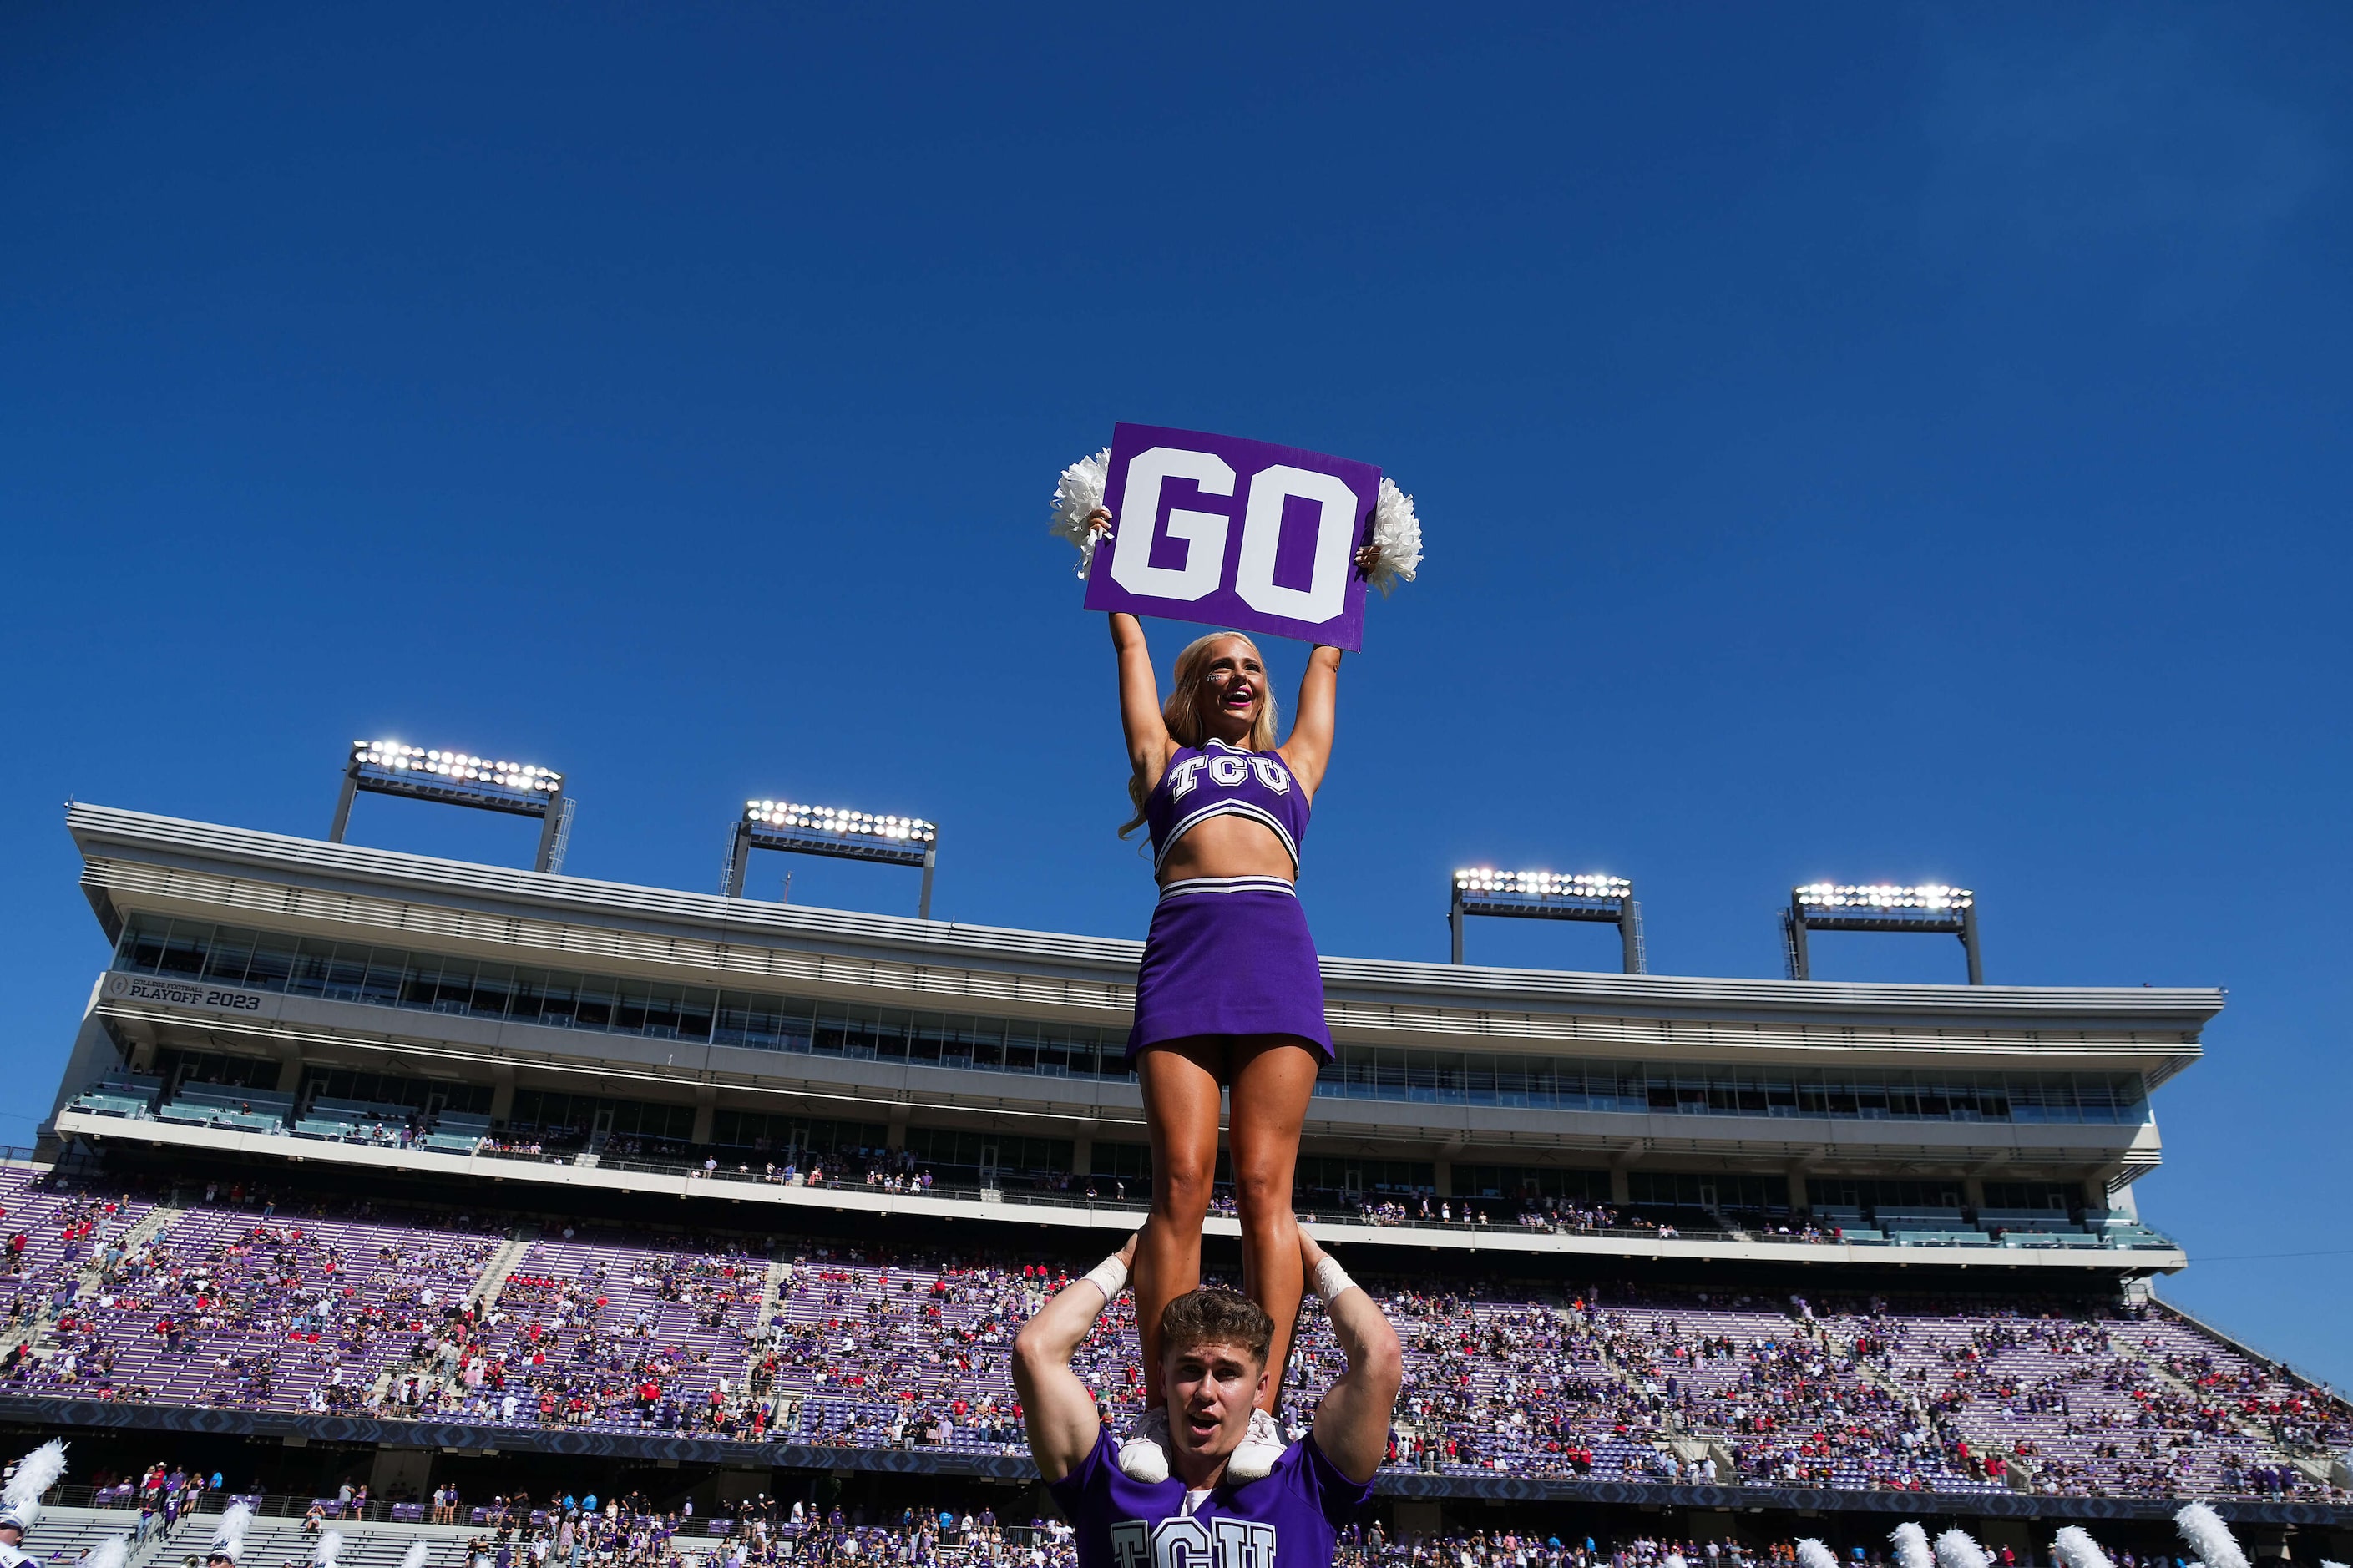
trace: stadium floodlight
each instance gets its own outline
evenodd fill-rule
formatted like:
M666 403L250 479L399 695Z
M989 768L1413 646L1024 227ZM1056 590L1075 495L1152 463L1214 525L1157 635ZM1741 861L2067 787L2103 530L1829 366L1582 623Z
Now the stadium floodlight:
M754 848L881 862L922 868L918 918L928 920L936 859L937 825L918 817L875 814L766 799L747 800L742 816L732 826L721 892L725 897L741 897L749 854Z
M1642 973L1646 968L1640 907L1629 879L1604 874L1564 874L1540 870L1502 871L1485 868L1466 868L1454 872L1449 912L1452 963L1462 964L1465 918L1475 915L1593 921L1617 924L1620 931L1623 973Z
M1793 888L1789 905L1782 914L1787 973L1791 980L1810 979L1809 931L1858 931L1946 933L1957 935L1965 950L1969 984L1983 984L1974 893L1969 889L1944 885L1840 884L1819 882Z
M543 825L533 865L537 871L559 870L575 803L565 795L564 775L549 768L484 758L459 751L420 748L392 740L354 740L330 835L330 842L343 843L355 794L364 792L400 795L541 819Z

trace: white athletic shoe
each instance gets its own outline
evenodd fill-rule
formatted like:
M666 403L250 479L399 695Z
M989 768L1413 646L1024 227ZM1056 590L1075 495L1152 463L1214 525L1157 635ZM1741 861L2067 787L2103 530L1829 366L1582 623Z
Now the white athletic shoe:
M1166 1405L1156 1405L1144 1413L1127 1436L1120 1442L1117 1459L1120 1468L1129 1478L1148 1485L1166 1481L1170 1473L1167 1456L1168 1425Z
M1273 1418L1264 1411L1253 1410L1248 1433L1227 1462L1226 1476L1245 1482L1268 1476L1286 1447L1280 1427Z

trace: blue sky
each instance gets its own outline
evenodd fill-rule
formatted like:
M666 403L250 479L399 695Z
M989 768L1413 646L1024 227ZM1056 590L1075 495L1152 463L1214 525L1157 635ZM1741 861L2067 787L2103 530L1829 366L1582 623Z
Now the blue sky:
M0 1136L27 1136L103 953L58 813L67 796L292 832L323 832L347 741L384 733L563 767L583 802L569 868L586 876L711 888L735 803L766 794L931 815L944 826L937 912L965 920L1140 935L1151 884L1127 844L1106 641L1043 523L1054 474L1124 419L1242 434L1376 461L1419 497L1430 557L1344 669L1339 752L1310 838L1304 896L1325 952L1442 958L1445 873L1464 861L1616 870L1637 879L1660 971L1778 974L1774 910L1796 880L1939 879L1978 889L1993 981L2228 985L2208 1059L2158 1100L2168 1164L2140 1187L2145 1212L2209 1260L2162 1289L2263 1347L2353 1384L2339 1311L2353 1266L2345 1240L2348 453L2349 14L2327 6L1278 9L770 12L746 7L39 7L0 17L0 632L14 761L0 775L0 1049L23 1087ZM528 825L364 800L355 838L520 861ZM1948 942L1821 938L1817 971L1849 978L1961 978ZM1482 924L1477 960L1609 967L1608 929ZM796 865L795 901L911 910L910 873Z

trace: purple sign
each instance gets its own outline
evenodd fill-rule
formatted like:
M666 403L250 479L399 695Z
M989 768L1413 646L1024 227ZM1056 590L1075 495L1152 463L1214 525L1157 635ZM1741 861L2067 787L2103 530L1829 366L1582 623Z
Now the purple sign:
M1371 465L1267 443L1184 430L1120 424L1114 427L1103 494L1113 517L1113 535L1095 551L1085 599L1088 610L1118 610L1327 644L1353 651L1360 647L1366 583L1353 563L1356 549L1368 540L1381 472Z

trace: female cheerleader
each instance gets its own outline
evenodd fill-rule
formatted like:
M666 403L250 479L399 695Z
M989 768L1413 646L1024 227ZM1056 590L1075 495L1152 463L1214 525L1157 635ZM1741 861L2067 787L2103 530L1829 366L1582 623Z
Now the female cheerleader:
M1110 616L1135 816L1120 832L1147 826L1160 892L1142 963L1128 1054L1141 1082L1153 1161L1153 1205L1135 1255L1134 1278L1148 1414L1121 1451L1121 1467L1141 1480L1166 1475L1158 1321L1167 1302L1199 1285L1201 1237L1219 1155L1220 1090L1230 1090L1230 1163L1241 1231L1245 1289L1274 1320L1267 1394L1230 1470L1239 1479L1264 1475L1284 1446L1272 1417L1303 1289L1292 1189L1302 1125L1319 1067L1333 1058L1317 957L1295 890L1299 847L1333 741L1339 649L1319 644L1310 654L1289 739L1278 747L1276 708L1256 646L1236 632L1203 636L1180 654L1164 708L1141 624L1124 611Z

